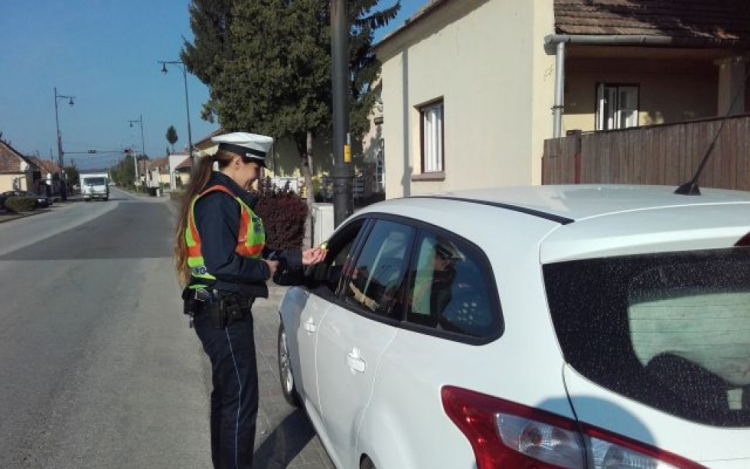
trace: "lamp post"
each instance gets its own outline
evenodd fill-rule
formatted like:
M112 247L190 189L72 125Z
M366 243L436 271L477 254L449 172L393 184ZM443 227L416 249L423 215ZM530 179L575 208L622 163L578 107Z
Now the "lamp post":
M141 154L145 157L145 148L144 137L143 122L142 115L140 115L138 120L129 120L128 123L132 129L134 122L140 124L142 145L141 150ZM139 182L139 175L138 164L137 153L135 159L135 179L136 183Z
M352 200L352 189L353 171L351 163L351 156L349 130L349 107L348 103L349 87L349 61L348 57L349 43L349 28L347 0L334 0L330 2L331 8L331 35L333 98L333 133L334 167L332 172L334 196L333 202L334 208L334 226L339 226L347 217L353 213Z
M185 64L180 60L174 61L157 61L163 66L161 72L166 75L168 72L167 65L175 65L183 72L186 105L187 115L188 135L189 153L193 163L193 167L197 167L197 160L196 155L193 154L192 137L191 131L190 116L188 92L187 79L187 70Z
M68 99L71 107L74 105L74 96L58 95L56 87L54 87L55 108L56 126L57 135L58 157L60 169L61 197L62 201L67 201L67 191L66 182L64 176L64 164L61 134L59 126L59 122L58 101L61 99Z

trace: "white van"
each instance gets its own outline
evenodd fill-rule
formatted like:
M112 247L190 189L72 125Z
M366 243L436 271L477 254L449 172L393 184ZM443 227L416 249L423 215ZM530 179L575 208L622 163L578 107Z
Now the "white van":
M92 173L88 174L81 174L80 179L81 193L85 201L89 201L93 199L100 199L107 201L109 197L109 178L107 173Z

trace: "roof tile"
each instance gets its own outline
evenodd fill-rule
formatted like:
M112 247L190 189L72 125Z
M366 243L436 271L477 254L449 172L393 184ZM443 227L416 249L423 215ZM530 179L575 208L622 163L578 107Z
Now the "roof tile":
M664 36L684 39L717 41L750 41L750 2L743 0L554 0L556 32L563 34L604 35L645 35Z
M21 163L34 164L16 150L8 143L6 141L0 140L0 173L18 173L22 172Z

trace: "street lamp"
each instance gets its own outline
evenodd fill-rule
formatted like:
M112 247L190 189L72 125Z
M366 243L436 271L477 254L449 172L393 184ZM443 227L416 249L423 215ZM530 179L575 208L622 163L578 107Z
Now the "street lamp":
M187 81L187 70L185 64L180 60L174 61L159 61L157 62L163 65L161 72L166 75L168 72L167 65L175 65L182 70L184 81L185 95L187 114L188 135L189 153L193 163L193 167L197 167L197 155L193 156L192 136L191 131L190 116Z
M138 120L129 120L128 123L132 129L134 122L140 124L142 141L141 154L145 157L145 149L143 123L142 115L140 115ZM135 182L138 183L139 181L139 175L138 164L137 153L135 159Z
M62 201L67 201L67 193L66 182L64 176L64 161L63 157L64 153L62 147L61 133L59 128L58 101L62 99L68 99L71 107L74 105L74 96L58 95L56 87L54 87L55 107L56 126L57 134L58 157L60 169L61 197Z

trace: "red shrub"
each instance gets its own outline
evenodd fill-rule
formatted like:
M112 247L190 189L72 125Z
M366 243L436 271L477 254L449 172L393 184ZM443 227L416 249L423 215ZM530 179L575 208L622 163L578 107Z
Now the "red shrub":
M252 193L260 198L254 209L255 213L262 219L266 232L266 244L268 248L278 250L297 249L301 248L305 233L305 224L308 213L308 208L305 200L287 186L283 188L274 187L269 177L258 181L258 189Z

